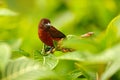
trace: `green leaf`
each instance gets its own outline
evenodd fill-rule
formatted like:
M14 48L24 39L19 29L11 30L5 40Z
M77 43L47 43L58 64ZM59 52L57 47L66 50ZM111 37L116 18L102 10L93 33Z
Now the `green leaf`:
M61 56L58 56L58 59L67 60L72 60L87 63L85 62L90 63L106 63L115 59L116 59L117 56L120 55L119 52L120 54L119 46L120 48L120 44L119 44L115 46L114 47L104 51L98 54L94 54L87 52L82 52L78 51L72 52L67 53Z
M93 55L89 53L83 52L76 52L78 51L74 52L67 53L59 57L57 57L61 60L71 60L78 61L74 64L76 64L77 68L79 68L82 73L81 74L85 74L83 75L86 76L87 79L91 80L95 80L96 78L96 72L101 66L100 67L101 63L105 63L108 61L106 60L105 59L105 58L103 54L101 55ZM74 78L80 75L80 73L80 71L77 75L77 73L74 74L73 72L73 76L70 76Z
M60 80L71 80L69 73L73 71L75 68L75 63L74 65L75 61L67 60L59 60L59 62L57 66L53 69L54 73L55 71L58 76L59 74Z
M81 52L77 51L79 52L75 51L77 52L70 52L58 57L58 59L67 60L72 60L82 62L91 64L92 63L96 64L97 63L105 63L110 60L111 60L111 56L110 58L111 54L113 57L113 53L112 52L109 57L109 54L103 54L105 53L101 54L103 53L99 54L94 54L94 55L90 53L86 52Z
M118 71L120 70L120 65L119 64L120 60L119 55L120 57L120 51L119 47L120 49L120 44L116 46L109 51L109 53L107 51L107 55L108 53L109 55L109 56L113 57L111 62L110 63L107 67L107 68L103 74L101 78L101 80L105 80L108 79ZM110 55L112 53L114 55ZM111 53L110 54L110 52L111 52ZM107 58L107 57L106 56L106 58Z
M91 38L80 39L80 37L73 37L69 39L68 39L63 42L64 46L70 48L81 51L88 51L93 52L97 52L97 46L96 48L97 44L96 45L95 40Z
M102 80L105 80L109 78L119 70L120 68L119 61L120 63L119 55L120 57L120 52L119 47L120 49L120 44L119 44L115 46L114 47L107 50L99 54L95 55L89 53L81 52L74 52L68 53L57 58L64 60L72 60L81 62L77 64L83 66L84 66L84 69L88 69L86 68L85 67L84 64L88 64L85 66L90 66L88 67L92 66L96 66L92 68L92 67L89 69L93 70L91 69L95 70L95 69L99 70L99 69L102 65L104 66L103 69L103 71L105 67L104 64L108 64L110 61L110 65L108 66L107 67L106 71L104 72L102 76ZM88 70L84 73L87 73L87 71L89 72ZM98 65L95 65L96 64Z
M76 79L80 80L78 79L83 80L87 80L83 73L79 70L75 70L70 73L69 74L72 80L78 80Z
M120 64L119 66L120 58L116 59L118 60L113 61L111 65L110 64L109 68L105 69L107 70L102 74L102 76L101 80L107 80L108 79L119 70L120 70ZM120 55L119 54L119 56L120 56Z
M10 61L6 67L2 75L3 75L2 80L35 80L39 78L42 79L43 78L47 78L48 76L48 78L56 76L54 74L54 73L49 70L41 65L40 65L37 63L24 57L20 58L19 58L16 60Z
M115 80L114 79L116 80L120 80L120 75L119 77L120 73L120 70L118 70L111 78L111 80Z
M97 72L96 73L95 69L98 68L98 64L96 65L91 64L89 65L84 64L80 63L76 63L76 65L78 68L81 73L82 71L82 75L83 73L85 77L89 80L96 80L96 76ZM93 66L93 70L92 68Z
M85 56L84 53L76 52L69 52L71 53L67 53L63 55L58 57L58 59L66 60L70 60L81 61L85 61L85 57L84 59ZM82 56L82 54L83 54L83 55Z
M7 64L9 60L11 52L10 47L5 43L0 43L0 70L3 70Z
M42 54L38 51L35 51L34 54L34 59L36 60L42 65L48 68L48 69L52 69L55 68L59 61L54 55L50 54L46 56L40 55Z
M120 16L115 17L113 20L112 20L108 26L106 33L105 40L106 44L105 42L106 47L110 47L116 43L120 38Z
M11 59L12 58L13 59L18 58L23 56L30 57L30 54L24 51L25 50L18 49L20 50L12 51Z

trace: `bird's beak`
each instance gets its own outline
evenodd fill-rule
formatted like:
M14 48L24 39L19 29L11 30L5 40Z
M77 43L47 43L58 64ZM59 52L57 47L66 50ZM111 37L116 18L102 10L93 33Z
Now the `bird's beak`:
M52 27L51 26L51 24L49 23L44 25L48 28Z

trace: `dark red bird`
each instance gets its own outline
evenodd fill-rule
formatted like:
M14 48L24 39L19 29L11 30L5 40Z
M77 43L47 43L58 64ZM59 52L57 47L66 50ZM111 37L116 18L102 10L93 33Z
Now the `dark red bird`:
M66 37L63 33L58 30L49 23L51 23L50 20L46 19L41 19L40 24L39 22L38 33L39 37L42 42L46 45L52 47L54 47L54 41L58 42L60 39L61 41L61 39Z

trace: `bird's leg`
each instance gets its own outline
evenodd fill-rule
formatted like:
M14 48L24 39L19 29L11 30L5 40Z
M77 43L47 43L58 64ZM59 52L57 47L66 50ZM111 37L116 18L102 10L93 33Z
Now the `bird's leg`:
M43 43L43 47L41 53L41 54L45 56L49 54L48 52L50 49L50 47L44 44Z
M41 53L43 55L47 55L54 52L55 51L55 47L48 46L44 44L43 43L43 47Z
M55 51L55 47L51 47L47 53L50 54L48 53L53 53Z

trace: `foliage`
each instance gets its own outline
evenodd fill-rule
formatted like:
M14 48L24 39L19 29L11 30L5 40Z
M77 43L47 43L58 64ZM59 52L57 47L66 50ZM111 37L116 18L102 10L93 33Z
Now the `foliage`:
M28 0L1 0L0 3L0 80L120 80L120 63L119 65L120 60L119 55L120 57L120 19L119 12L120 4L119 0L92 0L94 1L86 0L32 0L26 1ZM64 33L69 37L62 42L62 46L66 48L71 48L76 51L63 53L62 51L55 51L54 54L51 54L44 56L41 53L43 43L38 39L38 24L41 18L45 18L43 17L51 19L51 24ZM94 35L86 38L82 38L79 36L90 31L94 32Z

